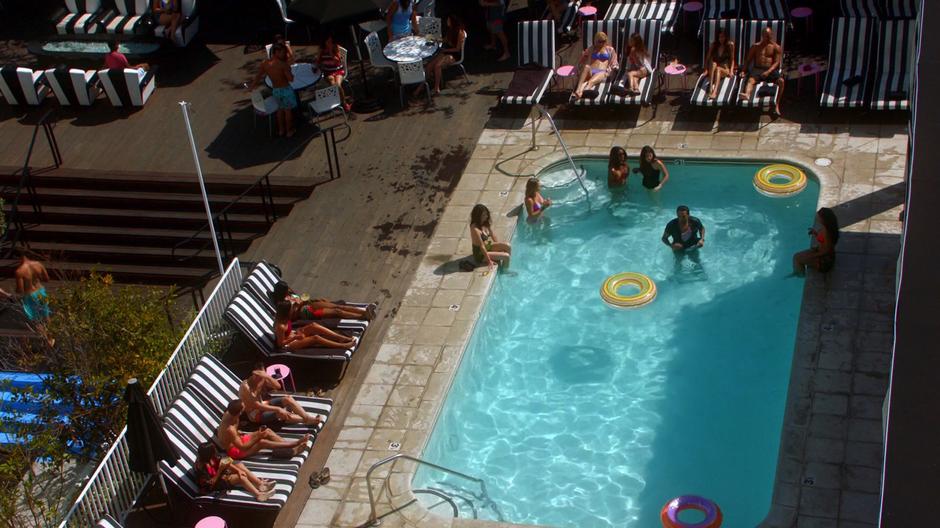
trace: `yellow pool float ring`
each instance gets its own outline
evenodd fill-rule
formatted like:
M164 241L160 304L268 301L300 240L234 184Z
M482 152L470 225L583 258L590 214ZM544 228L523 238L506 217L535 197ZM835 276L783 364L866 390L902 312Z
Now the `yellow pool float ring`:
M754 176L754 185L757 190L763 194L776 197L781 196L789 196L801 192L806 186L807 182L807 178L804 172L798 168L794 166L786 164L772 164L761 168Z
M657 294L656 284L646 275L633 272L623 272L608 277L602 286L600 292L601 298L609 305L620 308L628 308L646 305L654 300ZM619 289L624 286L633 286L639 289L637 293L626 295L619 294Z

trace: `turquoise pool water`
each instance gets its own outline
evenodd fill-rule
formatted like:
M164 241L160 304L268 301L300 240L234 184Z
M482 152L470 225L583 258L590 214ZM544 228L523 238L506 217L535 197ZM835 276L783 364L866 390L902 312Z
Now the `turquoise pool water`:
M819 191L815 180L798 196L774 200L756 193L750 180L762 163L668 163L671 178L659 194L650 194L632 175L626 192L612 194L606 190L606 160L579 160L588 170L589 204L576 183L545 191L557 204L548 211L549 221L534 225L520 221L513 239L512 274L500 274L487 300L423 457L429 460L485 479L496 508L478 508L481 517L520 523L584 528L603 527L656 528L661 507L676 495L697 494L716 500L725 514L724 528L754 528L769 511L803 282L789 277L791 253L806 247ZM624 270L647 273L658 284L659 296L651 305L635 310L616 310L602 303L598 291L607 276ZM706 244L695 263L687 258L679 262L659 240L677 205L686 203L707 228ZM423 469L415 477L414 488L473 489L473 485ZM560 168L543 175L544 185L571 181L571 175Z

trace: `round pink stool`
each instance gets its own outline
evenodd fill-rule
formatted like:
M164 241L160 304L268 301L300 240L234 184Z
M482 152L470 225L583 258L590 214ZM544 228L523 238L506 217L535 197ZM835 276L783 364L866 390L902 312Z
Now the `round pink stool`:
M683 90L687 89L686 79L686 75L687 67L679 63L675 63L667 65L664 69L664 72L666 75L671 77L676 76L681 76ZM666 88L668 89L668 85Z
M805 28L807 32L811 31L811 23L812 19L813 9L809 7L796 7L791 10L790 14L792 18L797 19L805 19Z
M266 368L266 373L270 376L278 380L285 379L290 381L293 392L296 392L296 386L294 382L290 368L283 364L272 364ZM283 388L286 390L286 383L282 381Z
M697 13L703 10L704 6L703 2L695 1L688 1L683 4L682 8L683 12L683 26L686 26L686 19L688 13Z
M597 21L597 8L593 6L585 6L578 9L579 22L587 17L593 17L594 20ZM577 27L580 27L580 22Z
M575 73L575 67L571 65L562 65L556 69L556 75L564 80L570 78L574 77Z
M215 516L209 516L211 517L206 517L197 522L194 528L227 528L227 524L222 518Z

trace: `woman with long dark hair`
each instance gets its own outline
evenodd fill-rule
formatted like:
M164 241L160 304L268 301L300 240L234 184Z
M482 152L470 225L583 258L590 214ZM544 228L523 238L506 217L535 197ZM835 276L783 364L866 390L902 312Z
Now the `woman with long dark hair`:
M629 166L627 162L627 155L625 150L619 146L615 146L610 149L608 169L608 187L624 187L627 183L629 172Z
M659 191L669 178L669 173L662 161L657 158L655 152L652 147L647 145L641 149L639 164L639 168L634 170L641 173L643 177L642 183L645 188L655 191Z
M309 348L331 348L346 349L352 347L355 343L355 339L327 328L317 323L311 323L303 326L298 329L294 329L290 320L291 310L291 302L283 301L276 305L276 313L274 327L275 343L278 348L287 348L293 350L297 350Z
M491 216L487 207L482 204L476 204L471 212L470 227L473 256L477 263L486 263L491 270L495 262L508 269L511 253L511 248L510 244L498 241L491 227Z
M392 0L387 10L386 20L388 32L388 40L391 41L415 34L418 28L417 15L413 8L413 4L412 0Z
M637 32L630 36L628 43L626 66L626 74L628 82L627 91L634 94L640 93L639 84L642 79L648 76L652 73L652 66L649 52L643 40L642 36Z
M735 57L735 45L734 41L730 40L725 29L722 28L717 31L716 39L710 46L705 62L707 69L709 84L709 99L716 99L721 82L723 78L732 76L737 68Z
M815 226L809 229L808 233L811 237L811 248L798 252L793 256L793 269L795 275L804 275L807 265L823 273L830 271L835 264L835 247L840 237L838 220L833 210L829 208L824 207L819 209L815 217Z
M332 35L327 34L321 43L318 61L319 68L324 72L324 76L331 86L337 86L339 90L340 100L343 102L344 108L347 112L351 110L351 105L347 100L342 83L346 75L346 72L343 67L343 58L339 46L335 44Z
M434 94L440 94L440 90L443 68L453 64L459 59L462 52L463 45L467 35L463 21L455 14L449 14L446 19L446 31L443 37L443 46L439 53L426 65L426 70L429 77L433 77L434 81Z

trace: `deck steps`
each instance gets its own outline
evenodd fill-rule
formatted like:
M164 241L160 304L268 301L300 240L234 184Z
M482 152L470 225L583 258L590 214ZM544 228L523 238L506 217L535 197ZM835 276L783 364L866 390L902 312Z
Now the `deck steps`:
M19 237L19 244L43 260L54 278L74 279L91 271L108 272L119 282L163 285L196 286L217 268L202 197L195 175L187 173L130 172L80 170L61 167L56 169L33 170L28 178L36 192L19 191L17 212L24 231L18 233L12 222L4 247L6 257L0 260L0 272L10 277L17 262L9 252L11 241ZM258 175L206 174L205 178L209 202L214 213L226 212L225 248L234 255L247 250L253 240L266 233L275 218L288 215L294 204L309 197L314 188L305 178L293 176L269 177L270 186L257 186ZM10 217L22 171L12 167L0 167L0 196L5 200L4 211Z

